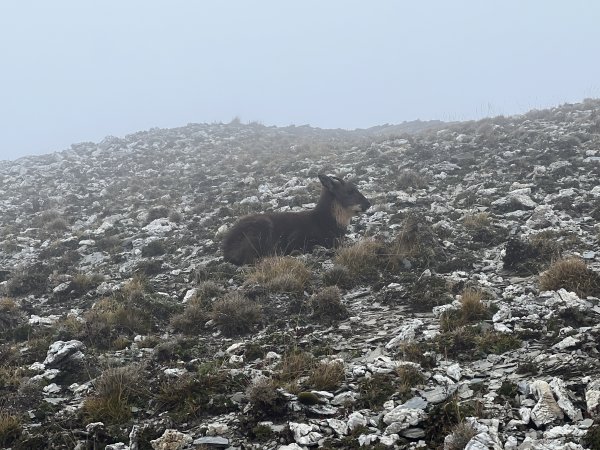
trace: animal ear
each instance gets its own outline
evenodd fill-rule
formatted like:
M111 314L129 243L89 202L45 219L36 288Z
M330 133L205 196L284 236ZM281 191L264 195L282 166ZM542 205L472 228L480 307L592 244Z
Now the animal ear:
M336 182L334 179L336 177L330 177L326 175L322 174L319 174L318 176L323 186L327 189L331 191L334 189L334 186Z

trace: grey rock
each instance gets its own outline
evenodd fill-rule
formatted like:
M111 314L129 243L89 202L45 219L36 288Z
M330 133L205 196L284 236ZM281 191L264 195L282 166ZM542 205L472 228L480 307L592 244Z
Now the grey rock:
M548 383L542 380L537 380L531 384L532 390L538 399L538 401L531 413L531 418L538 428L539 427L556 421L560 421L565 417L562 410L554 398L550 387Z
M65 363L70 359L79 359L83 358L83 354L81 350L85 349L85 345L81 341L75 340L65 342L63 341L57 341L50 345L46 358L43 363L47 367L59 367Z
M316 445L323 436L319 431L321 431L317 425L312 425L301 423L289 422L289 427L293 434L295 442L301 445L306 445L311 446Z
M218 436L206 436L193 440L193 445L198 446L203 445L211 447L220 448L227 448L229 445L229 440L226 438Z

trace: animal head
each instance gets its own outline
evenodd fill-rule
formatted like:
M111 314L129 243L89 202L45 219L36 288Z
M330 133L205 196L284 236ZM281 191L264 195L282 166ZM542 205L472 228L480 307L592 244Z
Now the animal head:
M333 196L336 201L346 210L352 211L355 214L366 211L371 205L369 201L361 194L357 188L352 182L343 180L334 176L329 176L322 174L318 174L319 178L324 188L328 190Z

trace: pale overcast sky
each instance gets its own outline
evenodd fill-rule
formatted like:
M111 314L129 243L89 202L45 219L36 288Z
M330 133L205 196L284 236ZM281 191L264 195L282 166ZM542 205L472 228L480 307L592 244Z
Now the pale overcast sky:
M256 120L268 125L308 124L325 128L359 128L418 119L462 120L501 114L507 115L600 95L600 2L584 0L429 1L425 0L264 0L161 0L2 0L0 7L0 160L66 149L74 142L100 140L107 135L119 136L153 127L176 127L192 122L228 122L237 115L243 122Z

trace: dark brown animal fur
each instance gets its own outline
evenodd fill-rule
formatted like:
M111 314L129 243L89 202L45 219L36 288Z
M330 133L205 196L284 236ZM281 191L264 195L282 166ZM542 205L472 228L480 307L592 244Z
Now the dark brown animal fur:
M267 255L284 255L296 250L305 252L310 251L317 245L329 248L333 247L344 234L352 217L370 208L370 202L361 194L353 183L344 181L338 178L319 174L319 178L322 184L321 196L315 208L309 211L259 214L247 216L240 219L226 235L223 242L224 259L237 265L247 264Z

